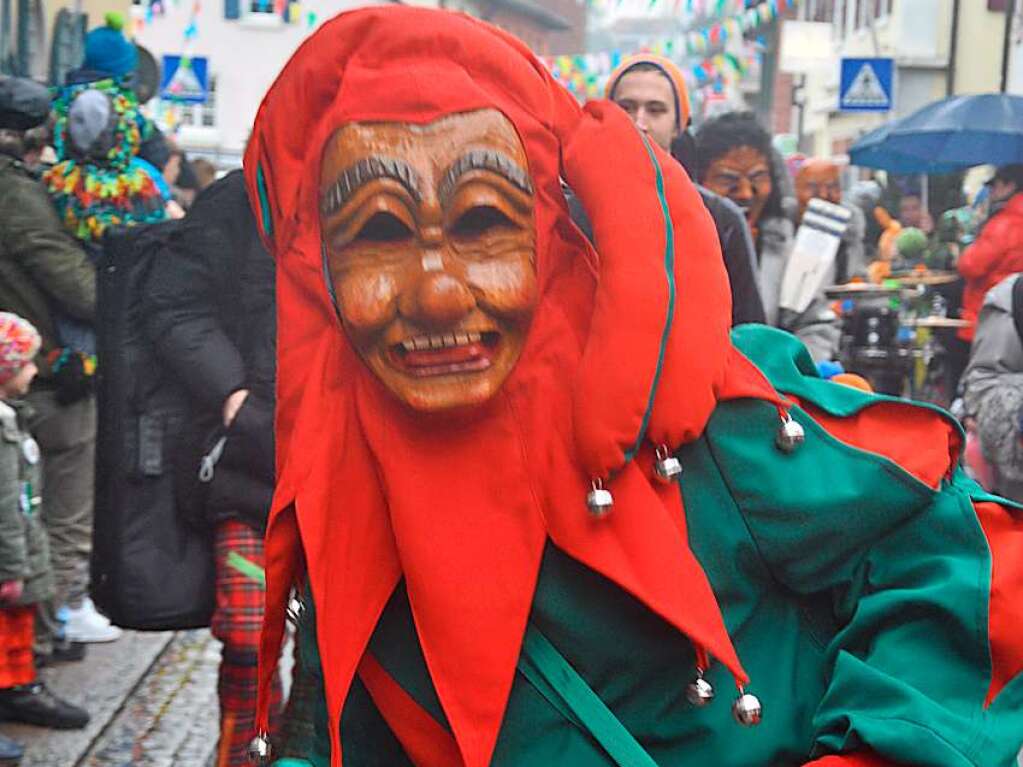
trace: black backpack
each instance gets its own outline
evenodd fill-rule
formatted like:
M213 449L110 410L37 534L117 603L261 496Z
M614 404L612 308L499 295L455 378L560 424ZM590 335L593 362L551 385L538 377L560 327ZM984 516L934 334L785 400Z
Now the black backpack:
M176 438L193 419L198 407L176 377L162 365L146 334L143 312L146 278L154 259L168 250L161 247L178 222L169 222L107 231L97 271L97 383L98 421L95 518L92 563L92 597L115 625L138 630L176 630L208 626L215 602L215 575L212 533L192 525L181 511L175 480Z

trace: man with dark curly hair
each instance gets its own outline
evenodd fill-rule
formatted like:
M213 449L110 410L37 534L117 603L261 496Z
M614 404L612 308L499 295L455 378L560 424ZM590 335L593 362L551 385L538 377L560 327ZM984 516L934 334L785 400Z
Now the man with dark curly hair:
M796 334L807 346L816 362L835 357L840 336L835 315L828 307L823 295L816 297L805 310L798 314L779 307L783 279L795 243L795 223L784 207L784 190L789 183L786 171L773 149L770 136L751 112L730 112L705 122L696 133L698 166L697 181L714 192L728 198L744 211L755 241L760 289L768 322Z

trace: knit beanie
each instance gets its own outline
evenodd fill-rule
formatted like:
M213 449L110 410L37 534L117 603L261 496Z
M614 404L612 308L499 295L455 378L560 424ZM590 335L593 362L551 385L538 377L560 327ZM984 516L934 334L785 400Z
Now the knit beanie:
M6 312L0 312L0 386L19 373L36 355L41 345L41 338L34 326L20 316Z
M122 16L115 12L108 12L105 16L105 26L94 29L86 35L84 67L110 76L119 77L132 73L137 65L138 55L137 49L123 34L124 21Z
M28 78L12 77L0 78L0 129L8 129L18 131L24 131L38 126L45 122L50 112L50 93L46 87Z

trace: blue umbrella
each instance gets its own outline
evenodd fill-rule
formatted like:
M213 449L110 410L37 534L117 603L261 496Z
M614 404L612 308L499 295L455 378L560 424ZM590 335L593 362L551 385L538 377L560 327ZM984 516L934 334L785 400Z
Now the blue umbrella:
M949 172L977 165L1023 163L1023 97L1000 94L985 94L972 96L955 96L927 105L911 115L888 123L860 138L850 149L850 160L853 165L877 168L900 174Z

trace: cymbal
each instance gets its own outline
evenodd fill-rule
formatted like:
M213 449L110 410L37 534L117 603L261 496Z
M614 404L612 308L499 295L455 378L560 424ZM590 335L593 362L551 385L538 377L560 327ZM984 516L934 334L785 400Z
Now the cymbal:
M970 326L970 322L962 319L934 316L933 317L913 318L904 321L904 324L912 327L933 328L965 328Z
M950 284L960 278L957 272L925 272L918 274L909 274L898 276L891 276L887 278L896 281L902 286L931 285L935 285Z
M830 298L848 298L878 296L893 296L901 294L905 290L901 287L887 287L871 283L850 283L828 286L824 288L825 295Z

